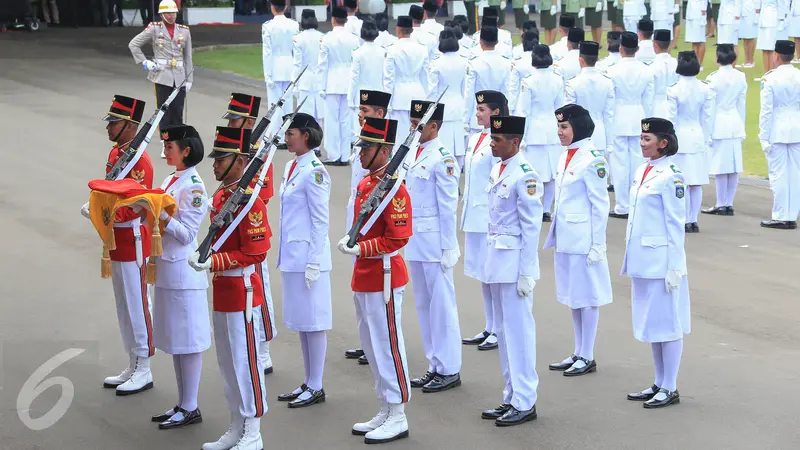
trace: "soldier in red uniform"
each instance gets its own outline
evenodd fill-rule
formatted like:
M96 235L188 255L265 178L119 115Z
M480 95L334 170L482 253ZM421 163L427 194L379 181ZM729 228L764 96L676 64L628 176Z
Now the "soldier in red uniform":
M365 443L380 443L408 437L408 424L403 408L410 398L410 386L401 321L402 298L408 279L407 266L398 251L406 245L412 233L411 199L404 185L400 184L386 194L392 198L385 203L385 207L374 212L377 218L365 234L359 235L357 247L348 247L348 236L339 241L338 250L357 257L351 285L354 295L361 343L376 381L376 390L381 403L380 412L368 422L354 424L352 434L365 435ZM380 180L389 161L396 135L397 121L393 120L367 117L363 125L359 141L361 165L370 172L358 185L354 208L356 218L361 207Z
M145 280L145 266L150 253L150 229L130 207L118 209L114 219L114 234L116 249L109 252L112 268L112 282L116 303L118 319L124 348L129 357L129 365L121 374L104 379L104 388L116 388L116 395L128 395L152 388L153 383L149 360L155 352L150 305ZM107 174L125 150L136 151L127 147L135 137L145 106L144 101L118 95L112 99L112 104L105 118L109 140L115 144L108 156L106 172ZM124 177L133 179L146 188L152 188L153 178L153 167L147 152L144 152ZM88 219L88 202L81 211Z
M259 341L259 354L265 374L273 373L273 366L269 350L269 343L277 334L268 268L266 263L257 265L257 270L261 274L265 299L262 314L264 332ZM258 115L261 101L261 97L238 93L232 93L230 99L227 110L223 118L228 120L228 127L250 129L254 128ZM273 164L270 163L258 196L266 205L273 196L274 192L273 171ZM259 148L254 146L250 151L252 157ZM255 188L255 181L251 184L251 188Z
M262 366L258 354L258 341L263 332L262 305L264 301L263 284L257 266L265 261L271 233L266 214L266 205L258 198L234 231L204 263L198 263L198 252L190 256L189 263L197 271L210 270L213 274L213 323L218 362L222 374L225 394L231 414L231 425L218 441L204 444L203 450L227 450L233 448L244 450L261 450L263 446L260 430L260 419L267 410ZM242 128L217 127L214 145L209 157L214 159L213 169L216 180L222 182L223 189L217 192L213 199L211 216L212 220L235 189L249 158L250 130ZM248 322L245 311L247 302L252 302L252 320ZM215 242L222 236L224 229L216 234ZM235 214L241 213L241 205Z

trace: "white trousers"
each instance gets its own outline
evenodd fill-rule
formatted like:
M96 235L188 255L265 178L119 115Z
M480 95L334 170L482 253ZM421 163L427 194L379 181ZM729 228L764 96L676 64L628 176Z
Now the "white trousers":
M505 386L503 392L503 403L510 404L519 411L529 411L537 402L538 376L535 368L536 362L536 336L535 323L532 311L533 307L533 296L522 298L517 294L517 283L496 283L489 285L492 298L495 320L495 328L498 341L502 374L505 381Z
M135 261L127 262L112 261L112 285L115 298L118 320L123 344L126 354L142 357L152 357L155 352L153 337L153 325L151 311L151 305L145 278L145 269L147 260L146 258L140 268Z
M327 94L325 98L325 110L324 115L326 119L324 122L324 144L328 160L333 161L347 161L350 154L350 143L352 132L351 110L347 105L347 96L344 94Z
M305 99L305 101L298 111L313 116L320 124L324 116L324 100L319 97L319 91L310 91L300 90L298 95L295 98L296 104L298 104Z
M258 353L258 338L262 332L261 327L261 306L253 308L253 320L247 324L244 311L238 312L213 312L214 335L218 361L223 381L223 388L228 405L232 414L237 414L245 418L257 418L263 416L267 411L267 407L262 365Z
M370 364L370 368L376 381L376 394L381 401L393 404L407 403L410 399L410 382L401 321L404 287L393 289L390 301L386 303L382 292L354 292L356 316L361 345Z
M642 16L623 16L623 23L626 31L636 33L638 29L638 23Z
M397 129L397 136L395 140L396 141L393 149L393 153L397 151L408 135L411 127L410 116L410 110L392 110L388 118L398 122Z
M260 109L264 114L268 111L273 103L275 103L281 96L288 86L289 81L275 81L273 88L267 88L267 100L266 105L262 105ZM284 107L278 107L266 132L271 134L278 131L282 123L282 118L286 110L292 111L291 97L287 97ZM285 136L279 136L281 142L285 141Z
M612 172L615 197L615 201L614 212L618 214L628 214L630 203L630 189L637 170L646 160L642 157L639 136L617 136L614 141L613 146L613 150L608 157Z
M444 375L451 375L460 372L462 361L462 347L452 268L444 272L439 262L431 262L409 261L409 268L413 283L413 289L424 351L429 363L428 371Z
M277 331L274 312L273 301L271 293L271 287L268 266L265 262L257 264L256 269L260 272L263 282L263 289L265 301L262 305L261 330L260 339L269 342L277 335Z
M796 221L800 212L800 142L791 144L772 144L769 152L765 154L768 165L768 171L770 186L774 196L772 212L772 220Z

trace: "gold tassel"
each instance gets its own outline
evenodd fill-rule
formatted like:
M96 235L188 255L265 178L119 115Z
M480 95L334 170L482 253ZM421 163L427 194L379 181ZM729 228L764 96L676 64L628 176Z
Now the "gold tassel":
M151 256L160 256L163 254L162 237L160 231L160 227L159 220L156 218L153 225L153 230L151 240Z
M101 278L111 278L112 274L112 266L108 247L104 245L103 250L103 255L101 261Z
M154 285L156 281L156 266L155 257L151 256L148 261L146 268L146 284Z

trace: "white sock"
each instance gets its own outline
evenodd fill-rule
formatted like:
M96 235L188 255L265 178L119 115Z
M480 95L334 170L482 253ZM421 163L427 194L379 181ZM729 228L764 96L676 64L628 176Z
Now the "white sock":
M482 291L485 316L485 331L491 333L495 333L494 315L490 289L490 285L481 282L481 287Z
M699 211L700 211L702 203L702 186L690 186L688 191L691 191L690 199L691 207L691 223L696 223L698 220Z
M301 345L303 356L305 375L304 384L308 385L310 378L310 360L307 336L305 332L299 332L299 337Z
M180 406L187 411L193 411L198 408L198 395L202 366L202 353L193 353L189 354L180 355L183 379L183 398Z
M674 341L666 342L661 343L663 355L664 376L663 385L658 385L669 391L674 391L677 387L677 380L683 348L683 339L679 339Z
M726 202L728 190L728 184L727 186L728 178L729 174L717 174L715 177L716 201L716 207L722 207L726 206Z
M664 375L664 367L662 351L662 343L655 342L657 343L651 343L655 369L655 379L654 384L659 387L662 387Z
M574 355L579 356L581 352L582 340L582 315L580 309L572 309L573 326L575 347L574 348ZM564 361L571 360L571 357Z
M727 194L726 201L726 206L732 207L735 195L738 187L739 177L739 173L728 174Z
M173 363L176 377L176 381L178 390L178 400L177 405L180 406L183 401L183 378L181 362L180 357L182 355L173 355ZM170 410L165 413L168 413L173 410Z
M323 378L325 360L327 345L327 340L326 331L305 332L308 343L309 365L310 372L309 376L308 387L315 390L320 390L323 386L322 382Z
M594 354L593 352L597 329L599 321L599 307L586 307L580 309L582 329L582 342L579 356L584 358L590 361L594 360Z
M552 204L554 198L555 190L555 181L544 182L543 203L543 211L549 213L550 213Z

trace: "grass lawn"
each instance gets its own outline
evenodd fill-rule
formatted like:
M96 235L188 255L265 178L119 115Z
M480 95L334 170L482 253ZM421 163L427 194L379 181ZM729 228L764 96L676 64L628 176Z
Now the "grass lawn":
M757 138L758 130L758 120L760 105L760 83L752 80L755 76L760 76L763 72L763 64L761 58L761 52L757 51L755 59L756 67L745 71L748 80L746 128L747 136L744 142L743 155L745 174L767 177L766 161ZM233 47L209 51L195 52L193 59L195 65L225 72L233 73L257 79L263 79L263 69L260 45ZM707 49L703 64L704 70L700 73L699 78L703 79L713 71L717 69L715 51L715 38L711 38L707 43ZM683 25L677 49L672 52L675 57L678 51L691 50L691 44L685 43L683 39ZM739 45L739 55L743 61L743 47ZM515 45L519 40L519 35L513 35ZM605 32L602 44L605 48ZM588 31L586 36L590 38Z

